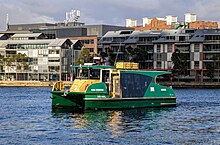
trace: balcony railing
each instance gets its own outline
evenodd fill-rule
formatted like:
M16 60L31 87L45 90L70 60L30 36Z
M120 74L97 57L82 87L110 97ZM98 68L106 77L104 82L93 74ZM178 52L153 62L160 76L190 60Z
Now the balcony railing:
M60 57L60 54L48 54L48 57Z

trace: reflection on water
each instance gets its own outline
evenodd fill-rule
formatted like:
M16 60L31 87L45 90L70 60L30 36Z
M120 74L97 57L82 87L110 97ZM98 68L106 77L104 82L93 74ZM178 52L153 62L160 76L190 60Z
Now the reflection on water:
M158 124L154 121L159 119L161 116L173 111L173 108L169 108L163 109L153 108L155 109L143 109L121 110L109 110L111 111L103 110L93 110L79 111L75 110L67 109L52 110L52 116L55 118L70 119L72 124L72 127L76 129L90 130L109 131L110 136L113 138L123 134L135 132L135 133L142 132L147 129L148 130L154 130L158 128Z

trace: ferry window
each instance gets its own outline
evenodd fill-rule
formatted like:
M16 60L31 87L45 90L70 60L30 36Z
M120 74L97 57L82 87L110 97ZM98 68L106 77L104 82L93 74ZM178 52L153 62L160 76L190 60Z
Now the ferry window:
M108 82L109 76L109 70L102 70L102 82Z
M77 70L78 72L77 78L81 78L80 79L84 78L88 78L88 69L79 69Z
M152 77L147 76L140 74L121 73L120 81L122 92L122 98L140 97L143 97L150 83L153 79Z
M90 79L99 79L100 77L100 70L96 69L92 69L91 71L90 69Z
M77 69L77 73L75 74L77 74L77 78L84 79L99 79L100 77L100 70L96 69L91 69L86 68L82 69Z

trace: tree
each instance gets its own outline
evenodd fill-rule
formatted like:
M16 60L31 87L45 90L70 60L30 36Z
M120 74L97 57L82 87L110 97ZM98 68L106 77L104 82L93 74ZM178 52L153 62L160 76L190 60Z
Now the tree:
M0 54L0 72L2 72L2 68L4 64L4 56Z
M82 48L82 50L78 59L76 63L78 64L76 65L82 64L80 65L84 65L84 63L88 63L92 62L93 57L94 56L90 54L88 49L86 48Z
M17 73L18 71L22 72L26 70L28 70L29 67L28 62L28 58L26 54L23 54L19 53L15 55L14 54L16 68ZM24 75L25 75L23 72L23 78L24 80ZM16 77L17 79L17 76Z
M137 47L135 48L129 47L125 49L125 61L139 62L145 60L146 60L147 54L148 54L147 51L144 50L144 49Z
M176 49L174 53L172 55L171 59L174 65L173 70L172 68L172 73L175 74L177 74L178 78L178 82L179 80L179 76L182 75L186 75L187 71L188 68L186 67L188 66L187 63L187 58L186 54L182 53L181 53L179 49Z
M9 78L9 74L11 66L12 68L13 62L15 62L14 58L15 59L14 57L6 57L8 58L3 58L5 70L5 80L6 78L6 67L7 65L8 73L8 80Z
M214 66L211 64L207 64L206 68L207 70L207 74L206 75L212 80L214 76Z
M1 55L0 56L0 69L2 70L4 69L1 69L1 66L4 66L5 78L6 80L6 68L8 72L8 79L9 77L10 68L14 67L17 70L15 71L22 70L27 70L29 66L28 63L28 58L26 54L23 54L19 53L17 54L12 55L14 56L9 57L5 57Z
M15 59L17 64L15 65L17 66L16 69L19 70L27 70L28 68L28 58L26 54L23 54L19 53L15 55Z

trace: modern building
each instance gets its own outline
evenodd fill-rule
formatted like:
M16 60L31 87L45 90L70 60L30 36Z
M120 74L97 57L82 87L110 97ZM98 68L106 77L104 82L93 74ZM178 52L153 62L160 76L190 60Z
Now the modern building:
M87 36L97 36L99 40L102 36L104 36L108 31L112 31L127 30L134 30L134 28L126 27L122 26L110 25L106 25L103 24L99 25L86 25L83 27L87 29Z
M176 23L178 18L177 16L168 15L167 17L166 15L166 19L167 25L171 25L172 23Z
M44 33L47 37L49 39L64 38L70 37L74 37L87 36L87 29L85 28L80 27L78 28L79 27L72 29L74 28L68 27L53 27L55 28L39 29L31 29L30 31L34 33Z
M98 38L95 34L95 36L91 36L79 37L69 37L70 40L78 40L82 43L83 47L88 49L90 53L94 55L99 53L98 46Z
M141 27L142 26L132 27L136 30L168 30L172 29L172 26L171 25L167 25L167 22L165 18L153 18L151 19L149 24L146 23L145 26ZM146 21L146 18L145 19Z
M152 19L153 18L149 18L146 17L142 18L143 26L144 27L146 26L144 25L149 25L151 23Z
M186 13L185 16L185 21L183 22L178 22L178 17L176 16L169 15L164 18L157 18L159 17L153 18L148 18L146 17L142 19L143 21L143 26L134 26L132 27L136 30L164 30L181 29L189 28L192 29L217 29L218 27L218 22L213 22L207 21L209 22L201 21L197 21L197 17L196 14L188 13Z
M141 69L160 70L171 71L173 68L173 63L171 59L173 54L177 50L179 50L181 54L186 60L186 65L185 63L187 69L184 75L178 77L178 79L185 81L209 81L211 76L214 81L219 81L220 77L219 75L220 67L220 30L216 29L205 29L201 30L193 29L180 29L178 30L149 31L113 31L109 32L101 38L99 42L103 49L107 54L111 54L111 58L113 62L120 61L134 61L139 62ZM177 79L176 75L173 79ZM136 57L137 59L133 59Z
M18 68L18 61L16 60L10 62L6 61L0 64L0 80L39 80L43 81L60 80L69 80L71 76L70 75L71 70L69 66L74 64L74 50L81 50L82 44L78 40L62 39L47 39L46 35L42 33L29 33L27 34L17 34L11 35L10 39L4 40L0 40L0 54L6 58L13 58L17 54L22 53L20 54L25 54L28 58L27 65L28 63L28 68Z
M196 17L197 19L197 15L193 13L187 13L183 15L185 16L185 22L189 23L197 21Z
M128 58L124 55L125 49L125 43L124 43L130 36L133 31L131 30L122 30L120 31L110 31L105 34L99 41L99 47L103 49L101 50L106 53L107 53L108 57L108 58L105 59L110 59L111 56L111 60L114 60L110 62L108 62L112 65L114 65L116 61L122 61Z
M11 24L7 27L9 28L8 31L15 31L13 32L22 31L28 31L36 33L44 33L48 38L53 39L58 38L77 37L92 36L96 35L97 37L101 37L105 35L108 31L129 30L134 30L133 28L129 28L121 26L109 25L84 25L83 23L78 24L79 22L70 23L66 23L68 24L63 23L59 23L53 24L48 23L30 24Z
M126 27L136 27L137 25L137 20L135 19L126 19Z
M130 59L129 61L138 61L139 63L139 68L142 69L154 69L153 65L154 59L154 46L153 41L159 39L160 35L161 35L161 31L151 31L148 30L144 31L134 31L130 36L124 43L125 43L125 48L127 51L128 52L132 52L134 53L134 57L131 53L129 57L131 58L133 57L133 60ZM137 52L135 52L136 50L137 48Z
M189 23L189 28L198 29L217 29L218 27L218 22L212 22L208 21L210 22L200 21L197 21Z
M219 29L215 29L211 30L204 29L202 30L197 30L193 36L190 40L190 42L192 45L192 47L191 48L194 53L194 59L198 61L193 63L193 61L191 65L196 70L194 75L206 81L210 80L210 74L214 75L213 76L214 81L218 81L219 83L220 75L220 49L220 31ZM194 48L193 46L194 43ZM196 53L197 51L197 55ZM199 55L198 53L199 51Z

